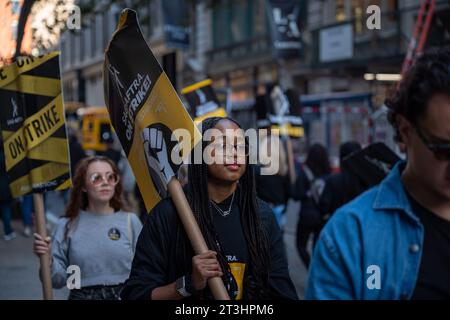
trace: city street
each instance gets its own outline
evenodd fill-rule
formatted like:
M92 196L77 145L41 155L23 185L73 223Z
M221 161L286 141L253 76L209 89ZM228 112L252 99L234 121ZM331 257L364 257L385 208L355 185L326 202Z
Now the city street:
M0 300L4 299L11 300L21 299L32 300L38 300L42 298L42 288L38 276L39 264L39 260L32 252L32 238L25 238L21 233L23 228L20 221L14 221L13 226L17 234L17 238L8 242L0 239ZM54 290L54 299L66 299L68 295L68 289L63 289L59 290Z
M311 1L307 0L140 0L118 1L0 0L0 300L40 300L51 298L50 281L61 289L53 290L54 300L179 300L183 302L213 300L267 301L279 299L320 300L450 300L450 0ZM53 241L29 234L32 225L51 236ZM40 258L43 262L45 291L40 280ZM278 315L264 308L255 314ZM47 262L53 261L53 275L49 276ZM257 197L267 204L259 207Z
M17 238L11 241L7 242L2 239L0 241L0 299L26 299L37 300L42 299L42 287L39 278L39 259L32 253L32 246L33 238L26 238L22 235L23 227L21 220L13 220L13 227L17 233ZM49 192L47 195L47 211L63 213L63 204L62 199L56 192ZM54 299L67 299L69 290L65 289L54 290ZM56 216L52 214L49 220L55 221Z

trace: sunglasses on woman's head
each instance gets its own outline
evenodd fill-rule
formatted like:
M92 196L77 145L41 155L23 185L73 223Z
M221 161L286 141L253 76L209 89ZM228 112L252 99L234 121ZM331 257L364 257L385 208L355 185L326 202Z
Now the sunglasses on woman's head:
M419 127L420 126L415 126L417 132L419 137L424 144L434 155L437 160L446 161L450 161L450 143L434 143L429 141L425 136L423 132Z
M97 173L93 173L89 176L89 180L94 186L98 186L101 185L103 181L112 186L116 185L119 181L119 176L112 172L109 172L104 175L101 174L96 172Z

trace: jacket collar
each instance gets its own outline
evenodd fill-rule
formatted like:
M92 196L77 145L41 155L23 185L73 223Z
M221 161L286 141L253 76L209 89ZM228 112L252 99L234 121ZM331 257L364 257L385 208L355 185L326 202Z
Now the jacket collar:
M409 200L401 178L401 175L406 165L406 161L399 161L384 180L380 184L373 205L373 210L386 210L394 212L398 210L420 224L418 217L413 212L411 204Z

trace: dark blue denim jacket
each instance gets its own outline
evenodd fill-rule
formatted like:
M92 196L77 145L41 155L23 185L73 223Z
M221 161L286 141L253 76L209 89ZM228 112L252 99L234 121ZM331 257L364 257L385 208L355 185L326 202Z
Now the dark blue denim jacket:
M413 211L401 179L401 175L406 163L402 161L397 164L386 178L377 186L369 190L348 204L337 210L325 227L315 248L307 288L306 299L410 299L414 291L418 275L422 253L424 231L423 226Z

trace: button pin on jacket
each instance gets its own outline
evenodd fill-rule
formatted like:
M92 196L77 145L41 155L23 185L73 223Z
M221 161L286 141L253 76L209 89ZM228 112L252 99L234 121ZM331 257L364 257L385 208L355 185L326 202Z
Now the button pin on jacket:
M415 253L419 252L420 248L419 245L415 244L411 244L413 245L410 245L409 250L411 253Z

